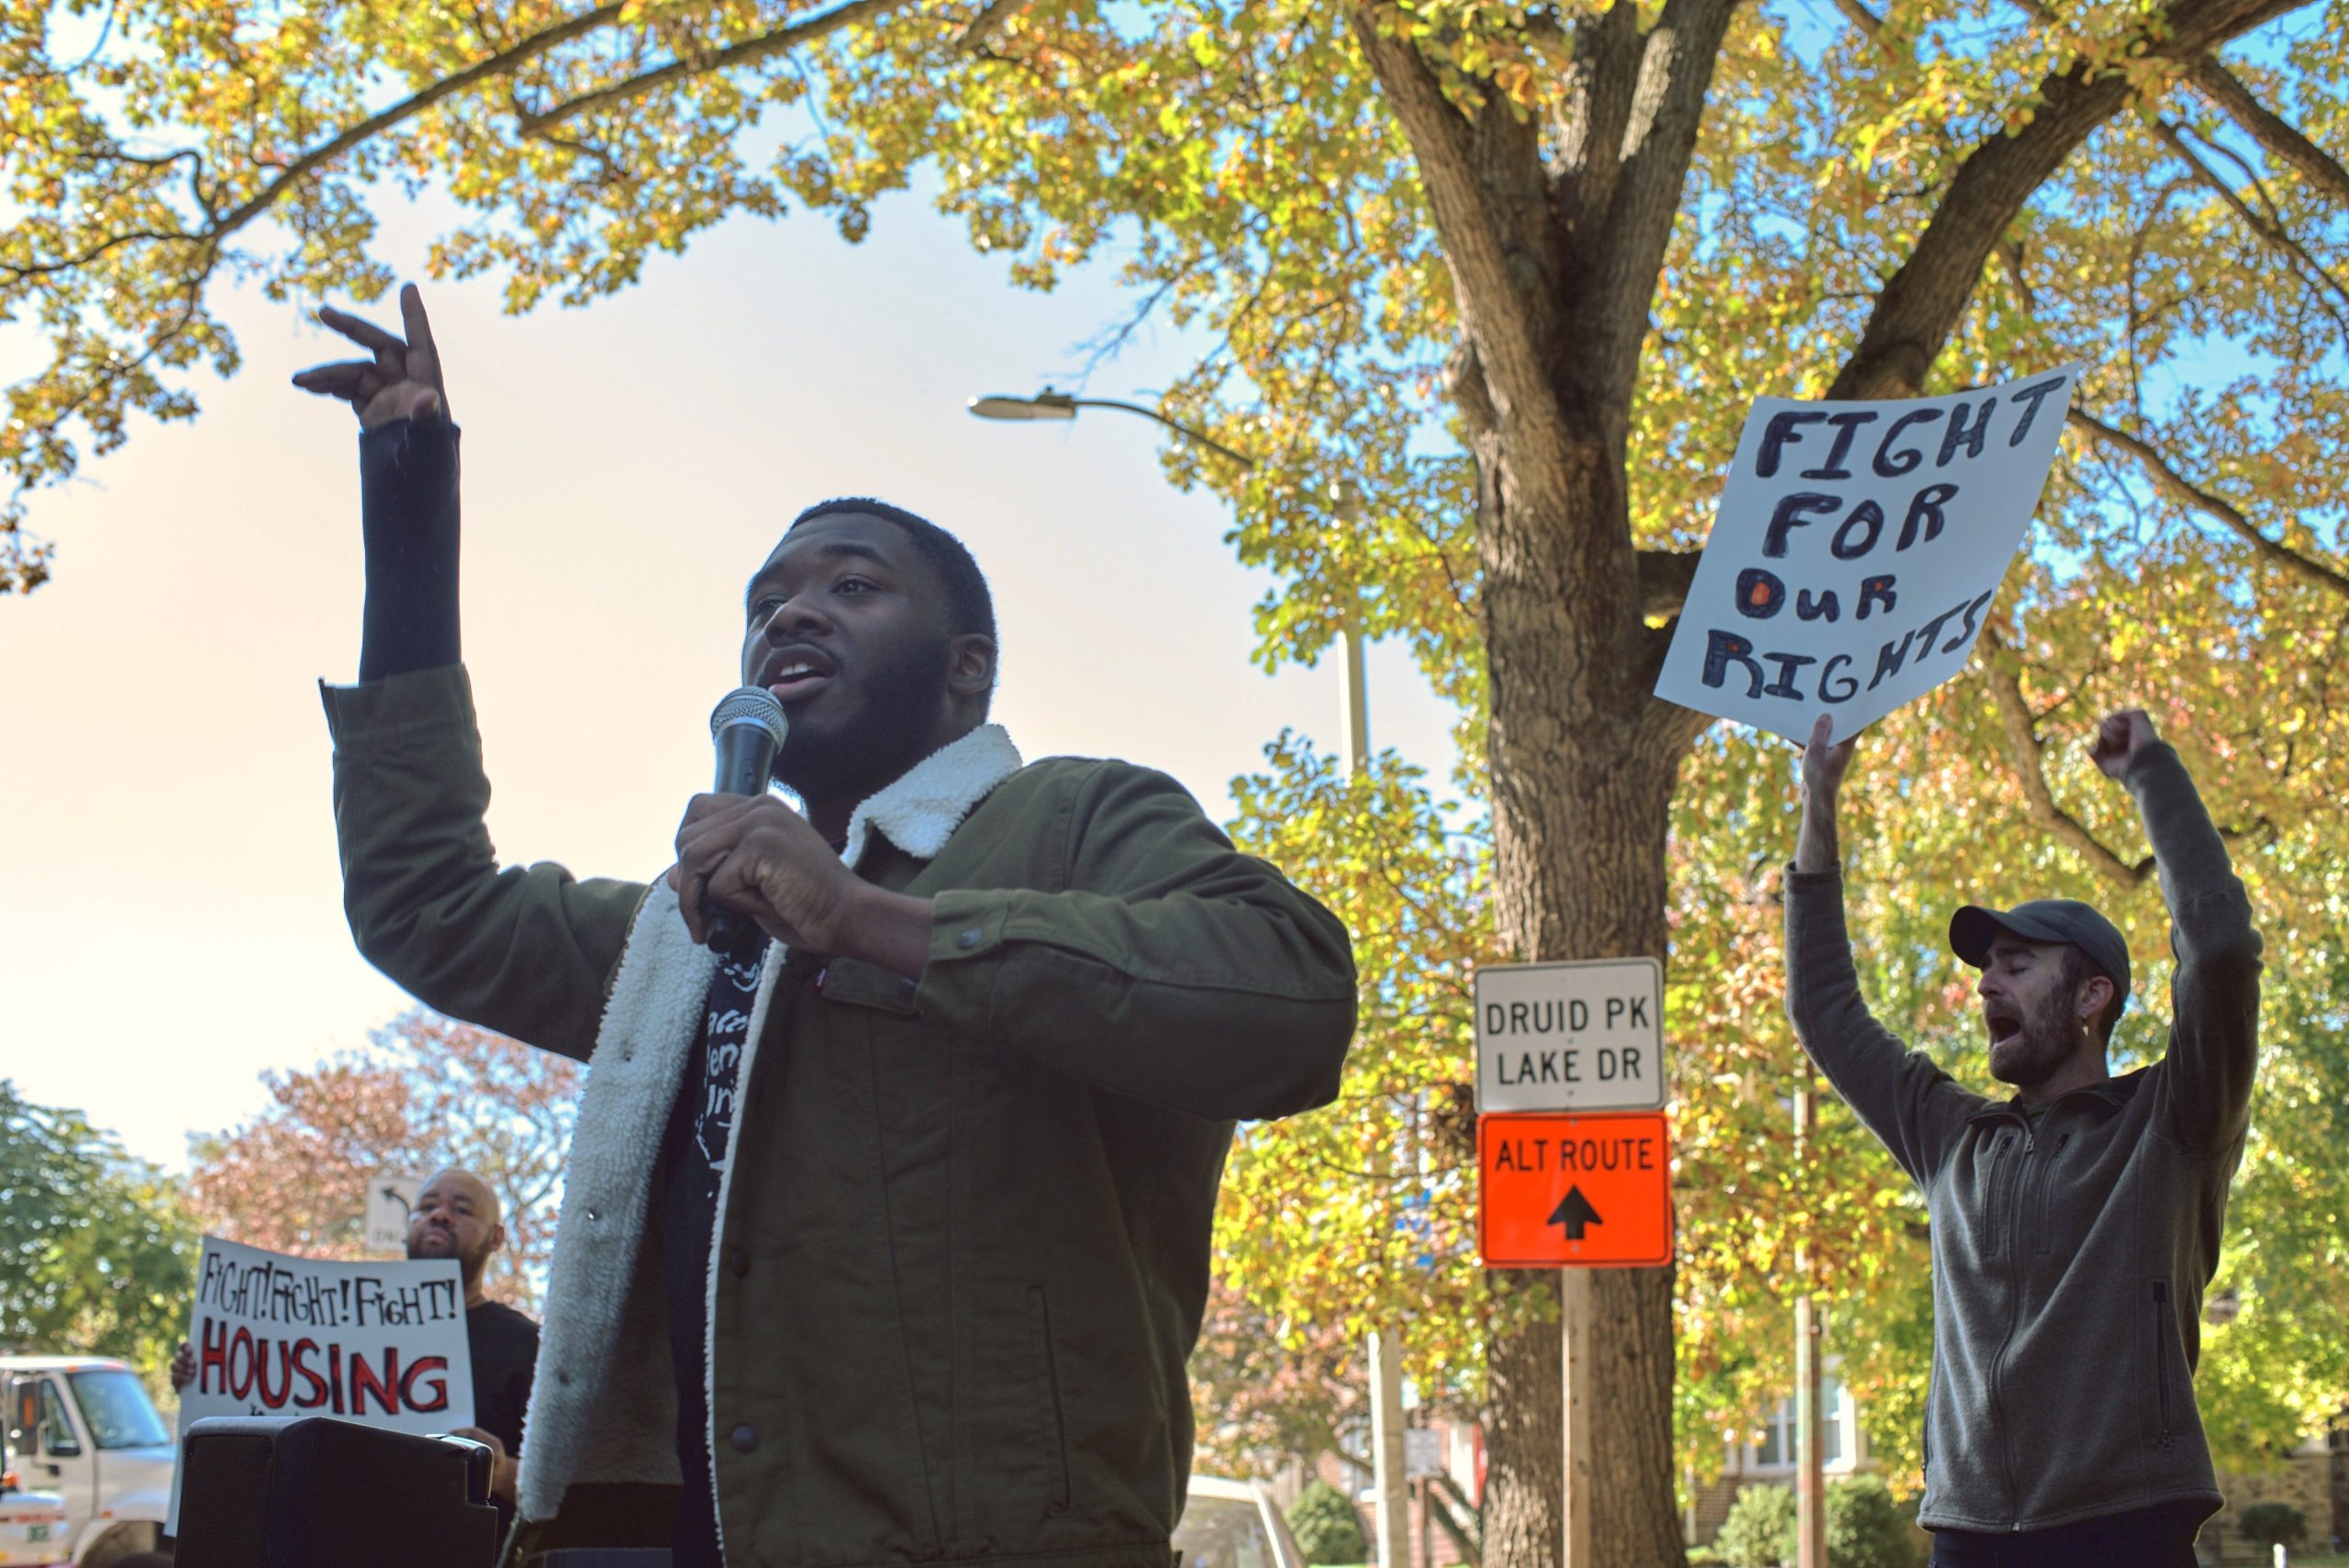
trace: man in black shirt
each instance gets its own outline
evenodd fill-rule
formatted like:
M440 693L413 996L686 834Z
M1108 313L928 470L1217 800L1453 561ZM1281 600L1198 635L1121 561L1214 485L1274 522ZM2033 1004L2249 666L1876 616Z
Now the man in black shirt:
M421 1191L410 1217L406 1250L410 1260L454 1259L460 1265L467 1307L467 1329L474 1399L474 1425L454 1433L489 1445L497 1457L491 1485L502 1529L511 1523L523 1432L540 1340L539 1324L516 1309L485 1297L482 1283L486 1262L507 1241L499 1201L488 1184L469 1172L451 1168L435 1175Z
M507 1241L499 1199L487 1184L473 1173L451 1168L433 1176L421 1191L412 1209L406 1242L406 1256L413 1261L452 1259L459 1264L467 1308L467 1331L473 1392L473 1425L453 1432L490 1447L495 1456L491 1489L503 1533L513 1518L520 1450L540 1336L539 1325L527 1315L484 1296L483 1282L486 1262ZM191 1346L183 1340L170 1372L175 1391L194 1380L196 1369Z

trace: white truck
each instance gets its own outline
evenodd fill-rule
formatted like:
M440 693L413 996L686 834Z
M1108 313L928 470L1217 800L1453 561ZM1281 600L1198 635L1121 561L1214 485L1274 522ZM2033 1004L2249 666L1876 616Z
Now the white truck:
M84 1568L106 1568L134 1553L161 1551L176 1455L176 1441L135 1372L117 1359L68 1356L0 1356L0 1387L6 1396L2 1469L15 1473L25 1488L61 1495L66 1517L56 1561Z
M63 1537L67 1519L61 1496L54 1493L26 1491L17 1486L16 1473L0 1469L0 1568L50 1568L68 1562Z

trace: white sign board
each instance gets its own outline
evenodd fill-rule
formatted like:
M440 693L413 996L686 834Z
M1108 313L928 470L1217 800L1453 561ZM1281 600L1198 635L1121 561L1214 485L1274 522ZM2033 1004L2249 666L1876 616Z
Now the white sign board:
M1832 714L1837 741L1929 691L1962 670L2043 491L2080 367L2073 366L1974 393L1904 401L1819 403L1762 397L1752 410L1655 691L1668 701L1803 741L1820 714Z
M200 1418L221 1416L338 1417L395 1430L426 1435L473 1425L473 1394L463 1286L454 1260L340 1262L297 1259L209 1236L203 1242L194 1317L188 1335L197 1375L181 1393L180 1432ZM178 1500L176 1466L168 1532L177 1534Z
M423 1184L420 1178L400 1175L379 1175L368 1184L365 1207L365 1246L371 1251L404 1255L409 1219Z
M1475 975L1477 1109L1481 1112L1653 1110L1662 1108L1665 1098L1661 962L1644 958L1478 967Z

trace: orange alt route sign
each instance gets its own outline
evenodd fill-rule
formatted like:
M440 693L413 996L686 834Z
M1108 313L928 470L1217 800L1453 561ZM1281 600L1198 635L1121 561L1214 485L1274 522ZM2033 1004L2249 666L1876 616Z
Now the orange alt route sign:
M1491 1267L1661 1266L1674 1258L1670 1136L1661 1112L1584 1115L1494 1114L1480 1118L1480 1250L1484 1262Z

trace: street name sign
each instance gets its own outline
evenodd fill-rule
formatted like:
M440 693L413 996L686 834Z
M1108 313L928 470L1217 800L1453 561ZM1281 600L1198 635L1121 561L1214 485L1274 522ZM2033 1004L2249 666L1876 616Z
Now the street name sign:
M421 1178L381 1173L368 1184L365 1209L365 1244L370 1251L404 1254L410 1217L424 1183Z
M1474 975L1477 1067L1476 1103L1479 1112L1659 1110L1665 1101L1661 962L1651 956L1582 962L1479 966Z
M1487 1267L1662 1266L1674 1260L1671 1140L1662 1113L1620 1113L1587 1116L1510 1114L1485 1116L1479 1121L1479 1249Z

